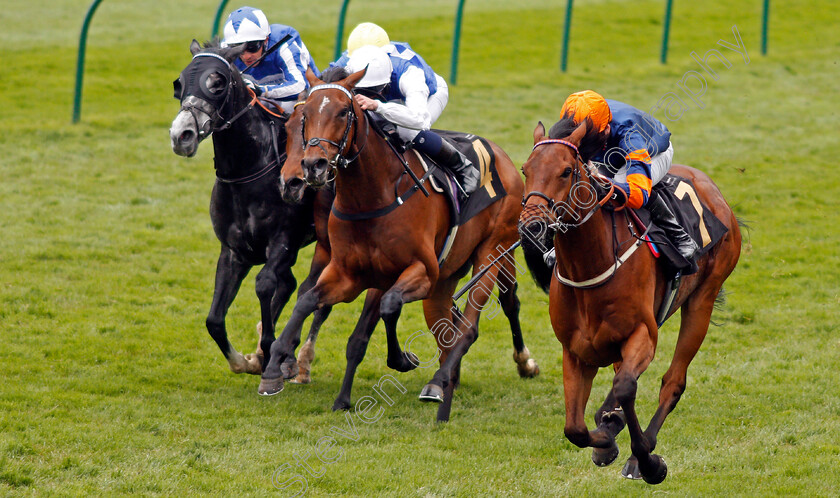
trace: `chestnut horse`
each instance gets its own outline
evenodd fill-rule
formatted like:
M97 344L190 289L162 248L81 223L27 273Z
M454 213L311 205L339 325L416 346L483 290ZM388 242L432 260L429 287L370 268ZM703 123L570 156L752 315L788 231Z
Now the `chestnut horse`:
M513 258L502 259L498 265L492 265L471 291L463 313L453 320L452 297L458 282L472 267L479 269L518 239L516 224L521 208L518 200L523 191L523 182L507 155L493 143L499 177L508 195L460 226L448 256L439 267L438 260L450 226L450 209L443 195L405 195L411 187L402 162L381 136L371 129L368 119L352 98L352 90L364 74L364 70L328 85L310 73L306 75L313 87L301 108L303 149L287 148L289 165L300 163L307 181L316 188L326 186L334 167L336 196L328 227L332 258L313 288L299 299L282 334L271 347L271 359L263 374L259 392L269 395L282 389L283 378L293 378L297 370L294 354L302 321L317 308L354 300L364 289L383 289L380 310L388 338L389 364L408 371L419 364L415 354L400 351L395 328L404 303L423 299L425 319L437 340L440 368L420 393L420 400L440 402L437 420L448 421L453 391L459 380L461 359L478 336L478 317L497 281L500 285L501 305L513 325L514 338L520 334ZM515 360L528 368L524 375L531 376L538 372L520 338ZM422 165L411 152L404 157L416 176L423 176ZM352 215L336 217L336 211Z
M632 456L622 473L627 477L642 478L651 485L663 481L668 473L663 459L654 453L658 432L685 390L687 369L707 333L714 305L724 281L736 266L740 253L741 238L737 219L715 184L706 174L686 166L673 165L671 173L692 181L698 197L728 229L727 234L697 261L700 271L685 277L668 314L681 307L681 324L673 360L662 380L658 407L647 428L643 432L635 408L637 380L653 359L659 334L655 313L664 299L665 271L644 245L634 253L627 248L639 247L638 238L628 227L629 219L604 191L610 185L590 176L586 165L598 132L587 132L587 121L576 127L572 119L566 118L556 124L549 139L541 122L534 131L534 149L523 167L528 195L523 199L524 208L520 221L524 251L534 251L524 240L538 238L534 230L548 225L558 230L552 235L557 261L550 278L549 313L553 329L563 348L563 378L566 414L565 435L574 445L594 448L592 459L598 465L609 465L619 455L615 437L626 424L630 435ZM613 365L615 372L612 388L595 417L597 428L589 432L583 415L598 368Z

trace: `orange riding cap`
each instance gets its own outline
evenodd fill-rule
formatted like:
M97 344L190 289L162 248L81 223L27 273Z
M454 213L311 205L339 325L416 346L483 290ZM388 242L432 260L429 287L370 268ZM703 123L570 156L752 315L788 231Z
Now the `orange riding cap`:
M567 98L563 105L561 112L561 117L567 114L573 114L575 122L579 124L587 117L591 118L599 132L603 131L610 122L612 117L610 109L605 99L599 94L591 90L585 90L579 92L573 93Z

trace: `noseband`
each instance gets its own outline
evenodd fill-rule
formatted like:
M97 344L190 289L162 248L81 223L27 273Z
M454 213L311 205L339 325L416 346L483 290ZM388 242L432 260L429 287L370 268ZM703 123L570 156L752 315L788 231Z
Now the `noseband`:
M610 181L610 188L606 195L598 202L594 208L589 210L580 222L576 223L568 223L559 219L554 223L551 224L547 227L554 230L561 229L564 233L567 229L580 227L585 223L602 207L612 198L615 186ZM550 144L560 144L570 148L575 152L575 163L573 169L573 178L570 190L574 189L576 184L581 181L580 167L584 162L576 145L568 141L560 139L549 139L538 142L534 145L532 152L540 146ZM543 193L538 191L532 191L523 197L522 206L524 207L531 197L538 197L546 201L549 209L552 213L558 202Z
M313 137L307 141L305 137L305 116L302 117L301 132L302 148L305 152L308 147L318 147L324 152L325 156L330 157L326 149L321 143L324 142L337 148L335 156L327 163L334 168L345 168L359 157L367 142L367 135L369 131L369 124L366 128L365 141L358 149L355 155L349 158L345 156L348 145L347 141L351 128L355 126L358 121L353 104L354 102L352 93L342 86L334 84L323 84L312 87L309 92L310 96L314 91L332 89L338 90L345 94L350 100L350 110L348 113L347 124L340 142L336 142L325 138ZM354 145L358 133L355 133L353 142L349 145Z

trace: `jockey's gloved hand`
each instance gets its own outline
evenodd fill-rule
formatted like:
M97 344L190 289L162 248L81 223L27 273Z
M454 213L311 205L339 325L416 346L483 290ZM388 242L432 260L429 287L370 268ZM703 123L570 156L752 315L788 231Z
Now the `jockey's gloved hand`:
M623 187L618 184L614 183L613 185L614 187L612 199L621 206L625 206L629 199L629 194L625 191Z
M242 77L244 82L247 87L254 91L257 96L262 95L262 88L258 85L256 81L252 76L244 74Z

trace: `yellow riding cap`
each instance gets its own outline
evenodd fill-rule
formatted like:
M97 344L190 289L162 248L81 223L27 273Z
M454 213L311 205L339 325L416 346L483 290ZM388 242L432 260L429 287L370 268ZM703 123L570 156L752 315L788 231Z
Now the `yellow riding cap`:
M592 120L599 132L603 131L610 122L612 117L610 109L604 97L597 93L591 90L586 90L574 93L567 98L563 105L561 112L561 117L570 114L574 114L575 123L579 124L588 117Z
M363 46L370 45L374 45L378 47L382 47L389 44L390 40L385 30L376 24L369 22L362 22L353 29L348 38L348 42L347 51L349 56L352 56L357 49Z

